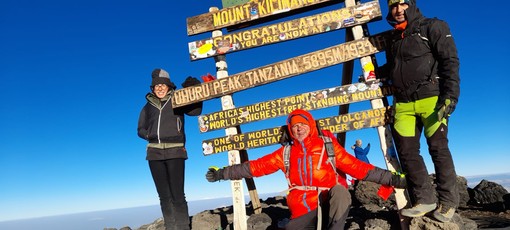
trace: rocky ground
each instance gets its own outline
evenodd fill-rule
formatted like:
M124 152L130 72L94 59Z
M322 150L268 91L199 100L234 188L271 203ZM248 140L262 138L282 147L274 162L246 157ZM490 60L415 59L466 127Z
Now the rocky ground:
M457 182L460 188L460 205L451 223L441 223L428 216L410 219L409 229L413 230L430 229L464 230L479 229L510 229L510 193L500 185L489 181L483 180L474 188L467 187L467 182L465 178L459 176ZM356 188L349 188L353 198L353 204L346 225L346 229L351 230L357 229L384 230L400 229L400 224L394 196L385 201L380 198L375 194L379 185L369 182L360 182ZM277 196L261 201L262 213L254 215L251 203L247 205L247 220L248 230L281 230L290 216L285 198ZM232 224L233 220L233 207L229 206L212 210L206 210L191 217L192 229L203 230L233 230ZM161 218L136 230L164 230L163 222ZM119 230L133 230L129 227L124 227ZM434 175L431 175L431 184L435 180ZM114 228L104 230L117 230Z
M510 210L502 211L488 210L484 210L475 206L471 206L473 207L459 209L458 213L462 216L470 219L476 222L478 226L478 229L492 229L497 228L510 229Z

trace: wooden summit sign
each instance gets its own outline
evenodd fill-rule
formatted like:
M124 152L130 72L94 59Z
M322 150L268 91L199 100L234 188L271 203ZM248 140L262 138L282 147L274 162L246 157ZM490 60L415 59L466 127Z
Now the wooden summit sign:
M390 86L381 88L379 81L372 81L369 83L359 83L330 88L277 99L258 103L250 105L216 112L199 116L198 120L200 132L206 132L240 125L248 123L287 115L295 109L313 110L352 103L361 101L374 99L383 97L391 94Z
M256 47L275 43L309 36L353 26L367 23L375 19L380 19L382 15L378 1L373 1L367 3L301 18L248 30L216 37L195 41L188 43L190 58L192 61L224 54Z
M333 2L344 2L339 0L259 0L255 1L251 1L244 4L232 6L232 7L225 8L215 12L211 12L187 18L187 35L193 35L209 31L216 30L230 26L247 22L266 17L289 12L290 11L298 9L303 9L320 3Z
M233 150L242 150L267 146L279 143L282 127L276 127L262 130L212 139L206 140L202 142L203 154L208 155ZM382 126L386 124L386 108L383 108L368 110L324 118L317 120L321 129L329 130L334 133L339 133L366 128Z
M390 30L382 33L369 37L367 37L306 54L300 56L236 74L224 78L218 79L198 85L180 89L175 91L172 97L172 104L174 108L218 97L276 81L313 71L338 64L358 58L371 55L385 50Z

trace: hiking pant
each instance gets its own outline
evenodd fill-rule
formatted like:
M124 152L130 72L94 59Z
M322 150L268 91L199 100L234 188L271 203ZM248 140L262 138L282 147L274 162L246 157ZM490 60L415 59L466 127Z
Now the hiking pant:
M352 202L350 193L344 186L340 185L336 185L329 190L328 195L328 202L321 202L321 206L322 214L322 229L343 230L345 226L345 222L349 213L350 206ZM306 214L294 219L290 220L289 222L285 227L285 229L290 230L317 230L317 209Z
M437 112L435 108L437 101L437 96L406 103L395 103L395 118L392 131L400 162L407 178L409 191L413 196L414 200L414 204L429 204L436 203L435 197L432 186L425 163L420 153L420 138L423 130L428 146L428 150L434 165L439 203L453 207L457 207L459 202L459 196L458 189L456 185L456 174L452 157L448 145L447 132L448 134L447 118L440 123L437 118Z
M190 229L190 224L188 210L188 206L185 198L184 189L184 181L185 159L179 158L180 159L157 160L149 160L149 165L152 176L159 196L161 208L165 224L166 230L183 230Z

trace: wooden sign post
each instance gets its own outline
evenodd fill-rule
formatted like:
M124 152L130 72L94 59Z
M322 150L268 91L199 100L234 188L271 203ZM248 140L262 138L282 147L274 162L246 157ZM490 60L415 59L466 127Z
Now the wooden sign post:
M242 180L230 180L231 184L234 213L234 230L247 230L246 213L244 195L244 190L242 184ZM217 78L220 79L228 77L227 65L225 56L221 55L216 58ZM252 178L246 178L247 184L251 188L250 195L254 209L259 213L261 212L259 199L255 189L255 185ZM228 152L228 159L229 165L240 164L241 163L241 156L239 150L232 150ZM235 108L232 97L231 95L226 95L221 97L221 104L223 110ZM238 129L235 127L230 127L225 129L226 135L234 135L238 134ZM212 37L221 36L223 33L219 30L215 30ZM219 9L215 7L211 7L209 12L213 12ZM246 154L245 158L247 158L247 154Z
M226 136L202 141L203 152L205 156L221 152L228 152L229 165L240 164L248 160L246 150L280 143L281 127L274 127L245 133L241 133L240 125L248 123L287 115L295 109L315 110L333 106L340 106L340 115L317 119L318 126L337 134L372 127L377 127L381 146L387 167L390 171L401 171L388 124L388 109L381 98L391 94L391 87L382 86L375 78L375 67L370 56L385 50L389 43L389 31L371 36L364 36L362 25L381 18L381 11L377 0L363 4L356 4L355 0L345 0L346 7L337 10L230 34L223 36L221 29L251 23L263 17L271 18L275 15L313 6L318 7L327 3L343 2L343 0L322 0L290 1L258 0L236 5L220 10L212 6L207 13L187 19L188 36L213 30L212 38L189 43L188 47L191 60L214 57L216 66L216 80L177 90L172 98L172 104L175 108L214 98L221 98L222 111L198 116L200 132L224 129ZM227 70L226 53L313 35L343 28L348 29L345 43L326 48L229 76ZM231 94L248 89L342 63L348 63L344 66L341 86L329 88L235 108ZM234 213L234 230L247 230L246 211L242 184L242 180L232 180L231 184ZM245 179L255 213L261 213L261 208L253 179ZM353 60L360 59L365 82L352 84ZM369 99L373 109L348 113L348 104ZM396 189L396 199L398 208L408 207L409 202L404 189ZM401 228L408 230L408 219L401 217Z

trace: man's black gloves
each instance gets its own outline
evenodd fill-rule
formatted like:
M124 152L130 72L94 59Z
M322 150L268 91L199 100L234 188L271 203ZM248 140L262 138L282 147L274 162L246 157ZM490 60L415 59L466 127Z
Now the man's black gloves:
M454 111L456 107L457 101L452 99L447 99L443 100L439 100L436 106L438 121L440 122L445 118L446 118L451 115Z
M188 76L182 84L181 84L184 88L196 85L201 84L201 83L197 78L190 76Z
M407 186L407 182L404 174L396 173L392 173L393 175L392 174L390 185L396 188L406 188Z
M407 182L404 174L393 172L379 168L380 167L376 167L373 169L368 171L367 174L363 180L369 181L385 185L389 185L394 187L397 188L406 188Z
M212 182L213 182L225 179L224 178L223 175L224 168L220 169L217 167L214 166L209 168L206 174L206 177L207 181Z

